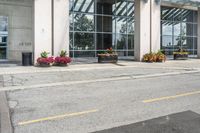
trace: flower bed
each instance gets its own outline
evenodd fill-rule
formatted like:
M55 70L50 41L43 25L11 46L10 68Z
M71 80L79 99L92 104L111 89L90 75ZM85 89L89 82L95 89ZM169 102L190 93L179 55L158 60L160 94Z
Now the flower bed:
M56 57L55 60L55 65L58 66L68 66L66 65L72 61L70 57L67 57L67 52L63 50L62 50L60 54L60 56Z
M41 58L40 56L37 60L37 65L41 67L50 67L54 62L54 58L52 57L48 57L48 55L49 53L44 51L44 52L41 53Z
M188 58L188 52L175 52L173 53L174 59L175 60L187 60Z
M173 52L174 60L187 60L188 58L189 53L187 52L186 51L186 50L179 48L181 49L179 49L175 52Z
M166 56L160 51L156 53L148 53L143 56L143 61L146 62L165 62L166 60Z
M99 54L98 55L98 63L117 63L118 61L118 57L117 53L114 52L112 48L110 48L105 51L107 52L102 52Z
M98 63L117 63L118 61L118 55L116 54L98 54Z

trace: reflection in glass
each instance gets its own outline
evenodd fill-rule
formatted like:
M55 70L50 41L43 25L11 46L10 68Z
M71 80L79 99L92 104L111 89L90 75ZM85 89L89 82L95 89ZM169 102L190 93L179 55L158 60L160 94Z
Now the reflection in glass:
M69 35L70 35L69 40L69 49L72 50L73 50L73 32L70 32Z
M117 8L116 12L116 16L127 16L127 2L122 0L120 2L119 0L116 4L116 10Z
M134 53L133 48L134 50L134 0L69 0L70 2L70 55L74 57L81 56L90 56L97 55L97 51L104 51L108 48L112 47L116 52L120 50L120 55L124 56L133 55Z
M74 53L74 57L95 57L95 52L93 51L76 51L75 49Z
M94 0L74 0L74 5L73 3L74 7L73 5L74 9L74 12L78 12L93 13L94 11Z
M173 23L174 33L175 36L180 36L181 32L181 23L177 22L175 22Z
M106 16L96 16L97 18L97 32L112 32L110 33L115 32L115 21L114 17Z
M127 49L127 45L125 44L127 44L126 39L127 41L127 35L125 34L118 34L116 35L116 39L117 49L120 50L126 50Z
M127 22L128 20L127 25L127 30L128 34L134 34L134 18L128 18Z
M116 32L119 33L123 33L123 34L127 33L127 18L125 17L117 17L116 20Z
M162 7L161 12L161 41L162 39L161 45L162 49L168 49L168 53L173 54L173 51L176 51L178 48L182 48L187 50L190 51L191 54L195 54L197 52L195 52L197 48L197 43L195 42L195 38L197 38L197 11L190 10L186 9L176 8L166 7ZM170 36L165 36L168 35Z
M173 47L172 36L162 36L162 49L172 49Z
M172 33L172 23L171 22L163 21L162 22L162 35L172 35L173 31Z
M113 46L114 44L114 39L115 39L113 35L111 34L106 34L99 33L95 34L97 35L97 43L96 41L97 45L97 50L105 50Z
M90 50L94 49L94 35L90 33L82 33L76 32L74 35L74 50Z
M97 11L96 9L97 12L95 13L99 14L110 15L114 15L115 10L116 12L115 5L115 0L98 0L96 1L97 3Z
M128 35L128 49L130 50L134 50L134 35Z
M74 30L77 31L94 31L94 17L93 15L79 14L75 14L74 17Z

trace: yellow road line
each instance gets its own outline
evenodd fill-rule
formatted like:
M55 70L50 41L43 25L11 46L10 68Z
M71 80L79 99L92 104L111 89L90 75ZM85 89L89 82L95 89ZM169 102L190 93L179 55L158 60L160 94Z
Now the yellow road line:
M200 94L200 91L196 91L194 92L190 92L176 95L172 96L169 96L157 98L147 100L141 101L144 103L150 103L160 101L172 99L175 99L181 97L193 95L198 94Z
M18 123L19 126L27 125L30 124L37 123L45 121L49 121L63 118L76 116L89 114L90 113L94 113L99 111L96 109L93 110L90 110L81 112L71 113L67 113L62 115L58 115L44 118L42 118L34 120L27 121L21 122Z

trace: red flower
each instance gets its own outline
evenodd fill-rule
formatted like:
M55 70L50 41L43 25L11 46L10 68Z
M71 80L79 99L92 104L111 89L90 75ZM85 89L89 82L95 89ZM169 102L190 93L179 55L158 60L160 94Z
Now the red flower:
M38 65L39 64L43 63L46 64L50 64L54 62L54 58L52 57L42 58L44 57L39 57L37 60Z
M59 63L63 64L67 64L71 62L72 61L70 57L56 57L55 59L55 63L59 64Z

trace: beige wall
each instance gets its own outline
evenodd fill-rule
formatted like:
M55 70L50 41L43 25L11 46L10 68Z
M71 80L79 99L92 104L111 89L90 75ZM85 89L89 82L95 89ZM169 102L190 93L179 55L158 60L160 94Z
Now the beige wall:
M33 11L33 5L32 0L25 0L27 1L21 0L11 0L13 1L0 0L0 15L3 16L7 16L8 18L8 54L7 56L8 60L15 61L21 61L21 55L22 51L26 51L31 52L33 51L33 27L32 29L33 23L32 15Z

